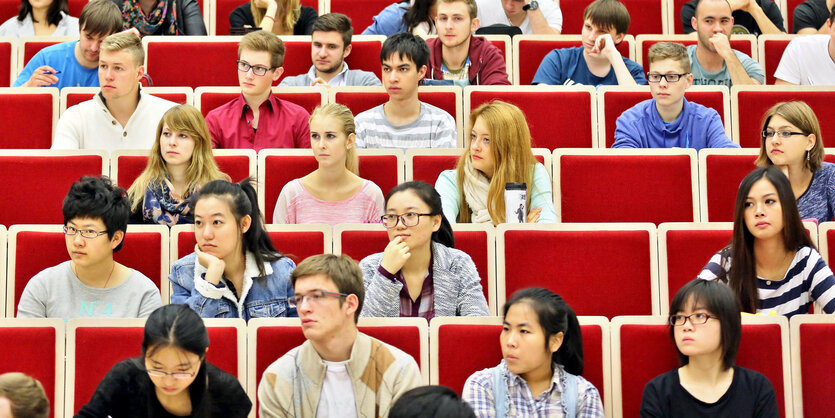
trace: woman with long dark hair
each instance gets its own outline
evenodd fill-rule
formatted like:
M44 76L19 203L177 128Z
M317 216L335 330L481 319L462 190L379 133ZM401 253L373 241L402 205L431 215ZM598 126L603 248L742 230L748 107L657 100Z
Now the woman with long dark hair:
M405 0L392 4L383 9L378 15L373 18L373 23L361 33L364 35L382 35L389 36L397 33L408 32L423 37L437 34L434 22L436 11L436 0Z
M251 402L237 379L206 361L206 355L209 345L209 336L203 320L186 305L166 305L153 312L146 321L140 357L125 360L113 366L98 386L89 402L80 409L76 417L227 417L247 417L251 408Z
M775 313L788 316L809 312L812 303L817 301L826 313L835 313L835 277L818 252L802 223L790 182L780 169L774 166L756 168L744 178L739 187L734 215L733 235L730 243L711 258L699 277L708 280L717 279L728 284L738 297L742 311L752 313Z
M21 0L18 16L9 19L0 26L0 36L22 37L39 36L75 36L79 34L79 19L68 15L68 5L67 0Z

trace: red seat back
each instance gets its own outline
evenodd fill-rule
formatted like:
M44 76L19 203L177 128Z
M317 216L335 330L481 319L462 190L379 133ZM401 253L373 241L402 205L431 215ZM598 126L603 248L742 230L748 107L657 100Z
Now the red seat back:
M346 105L352 112L355 115L379 105L386 103L389 99L388 93L384 91L337 91L334 102ZM454 91L419 91L418 96L420 101L437 107L447 112L454 118L456 117L458 106L457 100Z
M412 179L426 182L434 185L442 171L456 168L457 162L460 156L450 155L414 155L412 158Z
M236 65L238 44L237 40L211 41L207 37L205 42L184 41L164 42L148 42L146 46L146 71L152 78L154 86L185 86L193 88L200 86L239 86ZM183 69L179 71L171 71L172 68Z
M330 248L325 248L324 236L322 232L318 231L267 231L274 245L279 252L287 256L297 264L309 256L321 254L324 252L330 252ZM192 253L196 244L196 240L193 232L180 232L178 236L177 253L172 255L172 258L176 260Z
M641 34L660 34L664 32L662 17L662 2L657 0L623 0L622 2L626 7L629 12L630 18L630 22L628 33L636 35ZM563 17L563 23L562 34L580 34L584 23L583 12L590 2L581 0L562 0L559 4Z
M13 48L11 42L5 41L0 43L0 87L9 87L12 81L11 77L18 75L16 74L12 74L12 65L17 60L16 56L13 56L13 52L17 52Z
M648 51L651 46L659 42L673 42L681 44L685 46L694 45L698 43L698 39L684 39L672 41L661 39L645 39L640 43L642 62L640 63L647 73L649 70L649 62ZM742 52L751 57L753 52L752 49L752 43L746 39L731 39L730 44L732 49ZM681 29L680 20L677 20L676 28L678 33L681 33ZM676 19L680 15L676 12Z
M791 40L785 39L765 39L761 41L764 44L763 51L764 56L759 59L763 64L766 80L766 84L770 85L775 83L776 79L774 75L785 49ZM791 12L788 15L791 20Z
M80 103L93 99L96 93L87 93L75 92L66 94L66 107L67 109ZM191 104L186 94L181 92L155 92L150 94L179 104Z
M382 41L377 39L371 40L358 40L354 39L351 43L352 48L349 56L344 59L350 69L355 70L362 70L372 72L380 79L382 68L380 61L380 54L382 46ZM311 41L285 41L284 44L286 49L285 56L292 59L285 59L283 66L284 70L282 77L294 76L307 73L312 65L311 54ZM355 33L359 33L356 26L354 28Z
M289 101L302 107L309 113L312 113L315 108L323 103L322 95L315 91L305 92L292 91L294 92L283 91L275 95L281 99ZM240 96L241 92L228 92L204 91L200 96L200 110L204 117L212 110Z
M393 3L398 2L395 0L330 0L330 12L336 12L345 14L351 19L355 34L361 34L365 29L373 23L373 17L377 15L386 7Z
M56 111L57 97L52 95L50 91L43 92L11 93L0 95L0 126L5 127L0 135L0 149L50 149L52 142L54 124L53 119L57 118ZM3 164L2 166L8 171L10 167ZM16 201L14 207L19 207L20 202ZM41 180L37 176L31 180ZM4 175L15 175L8 172ZM10 225L1 221L0 223ZM1 209L0 213L4 213Z
M743 178L755 168L754 162L758 156L755 155L707 155L705 167L707 210L707 221L714 222L733 222L736 197L739 186Z
M694 229L684 230L667 230L666 235L666 247L660 250L666 252L667 284L668 294L661 294L662 300L667 301L668 306L676 292L685 284L697 277L713 255L729 243L732 233L732 229L721 230L707 229L699 229L698 224L694 224Z
M773 88L768 90L760 90L740 91L735 98L738 104L739 116L735 121L739 127L740 143L742 147L759 148L761 140L760 134L762 118L768 109L779 102L788 101L805 101L812 109L820 122L821 134L825 147L835 147L835 117L830 107L835 101L835 90L779 90L779 88Z
M19 372L24 373L38 380L42 384L50 406L52 417L63 417L63 411L57 411L55 407L56 379L62 371L56 370L56 357L60 357L63 363L63 347L56 348L56 329L50 326L16 326L11 322L7 324L0 324L0 374L11 372Z
M23 44L23 56L24 58L23 63L24 67L34 55L42 49L55 44L61 43L61 40L40 39L36 41L28 41Z
M148 156L122 155L117 159L118 169L118 177L116 180L121 187L128 189L147 166ZM217 164L220 170L230 176L233 182L238 182L256 173L250 173L250 160L248 156L244 155L223 155L214 157Z
M790 33L794 33L798 32L794 29L793 22L793 14L796 7L801 4L805 0L786 0L785 4L787 21L785 23L785 29Z
M521 39L518 45L519 51L519 77L520 85L530 85L534 78L536 72L546 55L555 49L559 49L582 46L582 40L578 39L561 39L557 40L531 39ZM630 46L629 42L625 41L616 46L622 55L628 58L630 55ZM566 18L566 11L563 9L564 22L570 23L570 20ZM577 23L582 24L582 8ZM563 33L565 34L574 32L566 32L564 26Z
M835 371L835 367L831 360L835 355L835 323L803 323L799 325L799 342L792 341L794 349L799 350L801 380L802 384L802 403L804 416L823 416L827 410L831 410L833 389L835 390L831 377Z

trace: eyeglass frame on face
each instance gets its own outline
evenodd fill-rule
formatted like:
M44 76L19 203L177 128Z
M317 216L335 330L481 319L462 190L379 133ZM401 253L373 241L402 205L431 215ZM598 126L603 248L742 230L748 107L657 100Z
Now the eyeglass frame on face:
M662 74L647 72L647 83L660 83L661 79L667 80L667 83L675 83L681 80L681 77L691 73L687 72L683 73L674 73ZM659 78L655 81L651 80L654 76ZM675 80L671 80L670 77L675 77Z
M776 136L782 139L787 139L795 135L808 136L808 134L801 132L795 132L786 130L782 130L772 131L765 130L761 132L761 138L764 140L772 139Z
M405 227L413 227L419 224L421 216L434 216L437 214L427 213L408 212L399 215L395 214L386 214L382 215L380 219L380 223L387 229L392 229L397 227L398 223L402 222ZM412 225L407 224L406 219L407 216L416 216L416 220ZM396 217L396 221L393 225L389 226L386 219L393 219L390 217Z
M718 319L718 317L710 314L700 312L687 315L670 315L668 319L668 324L674 326L684 326L688 320L691 324L694 326L698 325L702 325L708 322L709 319L713 318ZM703 322L694 322L693 316L703 315L705 319ZM681 321L677 320L681 317ZM680 324L676 322L681 322Z
M80 230L76 228L65 225L63 227L63 233L68 236L75 236L80 233L83 238L88 239L94 239L109 232L106 230L101 232L90 229L84 230ZM92 233L95 235L88 236ZM70 232L71 230L76 232Z
M245 73L249 72L250 68L255 76L265 76L268 71L274 70L279 67L267 67L259 65L252 65L245 61L239 59L236 62L238 71ZM259 74L262 70L263 72Z
M175 372L171 373L160 370L152 369L145 369L149 376L163 378L167 376L170 376L174 378L179 380L183 380L188 379L195 376L197 372L188 373L182 372Z
M288 298L288 304L292 307L298 307L307 299L309 304L318 305L324 297L346 298L349 294L337 292L333 292L322 290L314 290L302 295L294 295Z

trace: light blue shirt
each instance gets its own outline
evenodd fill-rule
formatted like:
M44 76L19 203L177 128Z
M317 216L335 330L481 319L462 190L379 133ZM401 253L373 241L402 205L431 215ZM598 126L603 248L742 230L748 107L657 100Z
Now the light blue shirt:
M56 87L60 88L67 87L99 87L98 67L86 68L79 63L75 56L75 47L79 40L56 44L45 48L40 51L29 61L13 84L12 87L19 87L27 82L37 68L47 65L60 72L57 76L59 81L55 84L44 87Z

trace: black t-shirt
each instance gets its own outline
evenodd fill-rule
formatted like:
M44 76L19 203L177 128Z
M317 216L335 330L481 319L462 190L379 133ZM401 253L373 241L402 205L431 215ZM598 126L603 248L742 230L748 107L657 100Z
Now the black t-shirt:
M230 13L229 20L231 28L241 28L247 25L252 27L256 27L251 9L250 1L236 8ZM300 14L299 18L294 27L294 35L311 35L312 31L313 25L318 16L316 10L310 7L305 6L301 6Z
M97 418L110 416L114 418L175 417L163 408L156 395L154 386L145 369L141 358L133 358L115 364L102 380L88 403L81 408L75 416L77 418ZM246 418L251 410L252 403L236 378L207 362L206 369L208 380L208 390L205 395L210 403L210 416L228 418ZM194 403L197 396L192 392L191 398Z
M693 417L719 417L738 418L759 417L766 418L779 417L775 392L771 384L765 376L756 371L734 366L734 374L732 382L725 394L716 402L711 404L699 401L679 384L678 368L656 377L644 387L640 414L641 418L662 417L688 418Z
M825 24L830 15L830 11L827 9L826 0L807 0L795 7L793 14L793 18L792 29L793 33L797 33L800 29L811 28L818 30Z
M749 34L760 35L761 31L758 24L751 14L741 10L736 10L731 13L735 23L731 34ZM757 4L761 7L766 15L779 30L785 32L784 24L782 16L776 2L769 0L756 0ZM687 34L695 31L692 26L691 19L695 14L696 6L699 0L692 0L683 5L680 14L683 29L683 33Z

